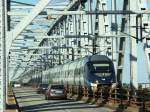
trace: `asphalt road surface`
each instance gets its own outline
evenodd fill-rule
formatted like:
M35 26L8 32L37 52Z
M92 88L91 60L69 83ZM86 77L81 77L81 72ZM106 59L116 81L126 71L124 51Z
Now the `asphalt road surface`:
M63 100L57 99L49 100L45 100L45 98L43 94L37 94L35 89L34 88L26 87L23 87L19 88L13 88L15 94L20 108L22 112L113 112L113 110L103 107L99 107L95 105L85 103L82 101L76 101L72 99Z

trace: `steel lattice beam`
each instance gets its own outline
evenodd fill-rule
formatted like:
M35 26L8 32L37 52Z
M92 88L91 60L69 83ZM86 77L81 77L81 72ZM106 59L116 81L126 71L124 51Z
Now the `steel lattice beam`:
M39 2L32 10L29 14L29 15L22 19L20 23L11 31L9 37L10 35L11 39L8 43L8 48L10 49L12 42L12 40L16 39L19 34L34 20L36 16L38 16L39 13L48 5L51 0L40 0ZM9 51L8 49L7 53L7 55ZM11 36L12 34L12 38Z

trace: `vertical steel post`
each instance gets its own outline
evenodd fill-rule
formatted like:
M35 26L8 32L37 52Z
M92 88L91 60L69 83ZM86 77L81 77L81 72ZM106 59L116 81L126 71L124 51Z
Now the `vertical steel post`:
M1 74L0 78L1 76L0 82L1 80L0 84L1 82L0 87L1 85L0 90L1 88L0 93L1 91L0 96L0 110L3 110L1 111L5 110L6 106L6 34L5 21L6 17L5 19L5 12L6 14L5 10L6 12L5 3L7 1L2 0L1 3L1 7L0 5L1 9L1 72L0 76Z
M131 86L133 85L134 88L137 88L138 84L137 86L137 46L136 39L132 38L130 40L131 49L130 47L130 56L131 70L131 78L130 76L131 80ZM139 8L137 4L138 2L138 0L136 1L129 0L129 4L130 10L138 10L138 8ZM131 26L136 26L136 15L130 15L130 22L131 20L130 25ZM136 29L132 27L130 27L130 35L137 37L136 36Z
M6 102L8 102L8 94L9 80L9 55L8 57L6 53ZM7 15L7 13L5 13L5 27L6 25L5 32L8 33L6 32L10 30L10 16ZM11 11L10 10L10 0L5 0L5 12ZM6 50L7 48L7 44L6 45ZM6 42L7 43L7 39Z
M118 54L117 55L118 45L118 39L116 38L112 38L112 60L114 64L116 74L117 72L117 60L118 62L117 58ZM117 32L118 29L116 28L118 28L117 23L117 15L111 15L111 23L112 31L112 35L117 35L118 30ZM111 10L117 10L116 4L116 0L111 0ZM117 82L121 82L119 81L121 80L117 81Z
M98 18L98 35L101 35L108 34L108 31L110 31L110 26L109 22L108 15L99 15ZM99 46L100 52L100 54L103 55L107 55L109 57L112 55L108 52L111 52L109 51L109 47L106 48L105 46L110 45L106 42L110 42L108 43L112 44L111 40L109 39L111 38L100 38L98 39L99 43L100 47ZM98 10L103 10L103 11L107 10L107 0L98 0L97 4L98 2L98 8L97 6Z
M74 61L74 49L72 47L72 61Z
M146 53L144 48L144 44L146 44L142 42L144 42L143 38L144 40L143 35L143 22L144 18L143 20L144 15L140 15L142 14L136 16L136 25L137 23L136 27L137 31L136 29L137 37L136 35L137 39L137 52L138 50L137 55L137 71L138 69L137 76L137 80L138 86L139 88L140 84L142 84L143 89L144 87L144 85L142 83L148 83L149 82L149 78L148 80L149 76L147 67L146 58ZM146 69L144 70L142 70L142 73L140 70L142 67ZM142 58L144 59L141 59Z
M61 49L59 49L59 65L61 65ZM59 45L57 46L61 47L61 45L60 38L58 42L59 42Z
M2 27L2 22L3 24L2 20L3 22L2 17L1 15L0 22L1 20L0 29L1 34L0 37L0 111L3 111L3 81L2 83L3 79L3 65L2 60L3 62L2 57L2 30L3 32L1 25ZM1 7L0 13L2 16L2 1L0 1L0 9Z

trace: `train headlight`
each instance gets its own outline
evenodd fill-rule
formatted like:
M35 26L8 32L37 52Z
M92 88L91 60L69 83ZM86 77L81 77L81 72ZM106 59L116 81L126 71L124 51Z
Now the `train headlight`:
M97 80L94 82L97 84L100 82Z
M104 78L102 78L102 80L107 80Z

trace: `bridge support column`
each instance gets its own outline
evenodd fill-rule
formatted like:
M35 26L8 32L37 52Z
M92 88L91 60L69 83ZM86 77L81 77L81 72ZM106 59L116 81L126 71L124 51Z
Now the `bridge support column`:
M0 12L1 17L0 19L1 23L0 24L0 33L1 31L0 40L0 111L4 111L6 107L6 76L7 70L6 51L6 6L7 0L4 1L5 0L0 1L0 9L1 7Z
M130 26L136 26L136 29L135 27L131 27L130 29L131 34L129 35L132 35L131 40L131 53L130 57L131 65L131 83L134 88L138 89L140 83L147 83L145 82L149 83L149 76L147 68L147 66L146 62L148 61L146 57L146 53L144 49L144 48L146 44L147 43L144 43L142 35L143 35L143 26L142 22L144 21L144 18L142 18L142 15L134 15L130 16L130 18L131 23ZM134 1L130 0L130 10L145 10L147 9L146 4L147 3L146 0L142 0L142 3L140 0L136 1ZM146 16L143 13L144 17ZM137 38L133 38L133 36L135 37Z

